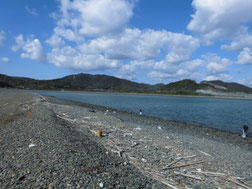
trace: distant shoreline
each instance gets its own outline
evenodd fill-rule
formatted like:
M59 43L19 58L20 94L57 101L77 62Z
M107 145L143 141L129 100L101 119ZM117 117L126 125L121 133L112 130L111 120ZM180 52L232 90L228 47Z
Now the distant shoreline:
M247 96L242 97L230 96L224 96L206 95L182 95L166 94L148 93L140 93L128 92L130 93L122 92L106 92L88 91L80 91L66 90L62 91L56 90L30 90L16 89L14 90L29 91L41 91L50 92L67 93L82 93L93 94L91 93L100 94L110 94L127 95L136 95L153 96L161 96L180 97L197 98L211 98L224 99L228 99L245 100L252 100L252 96L250 97L245 97Z

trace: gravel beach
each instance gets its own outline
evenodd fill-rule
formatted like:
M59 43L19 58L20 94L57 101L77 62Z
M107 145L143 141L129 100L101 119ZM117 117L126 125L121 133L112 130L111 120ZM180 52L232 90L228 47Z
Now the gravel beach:
M153 117L141 116L134 114L82 103L57 99L53 97L46 97L13 90L0 90L0 188L252 188L252 137L250 136L244 139L238 134L211 129L173 121L169 121ZM101 137L96 136L98 129L102 131Z

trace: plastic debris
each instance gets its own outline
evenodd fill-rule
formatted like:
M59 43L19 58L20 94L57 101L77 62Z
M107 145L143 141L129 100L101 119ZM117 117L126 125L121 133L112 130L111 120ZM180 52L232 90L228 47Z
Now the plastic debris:
M104 187L104 184L103 183L99 183L99 187L102 188Z
M31 148L31 147L35 147L36 145L31 143L28 147Z
M102 134L102 130L100 128L97 132L97 136L100 137Z
M163 130L163 127L161 126L156 127L160 130Z
M143 158L141 159L143 162L147 162L147 160Z
M135 130L139 130L140 132L141 128L139 127L133 129Z

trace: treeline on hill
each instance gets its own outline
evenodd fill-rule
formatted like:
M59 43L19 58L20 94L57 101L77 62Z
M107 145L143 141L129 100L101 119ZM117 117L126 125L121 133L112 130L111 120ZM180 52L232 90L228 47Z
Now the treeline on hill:
M152 85L148 84L134 82L127 80L105 75L98 75L82 74L72 75L57 79L49 80L37 80L28 78L18 77L13 77L5 75L0 74L0 87L11 88L27 89L32 90L66 90L89 91L112 92L125 92L148 93L170 94L181 95L198 95L197 90L202 89L209 89L218 91L231 92L241 92L252 93L252 89L243 85L236 83L227 83L220 81L203 81L198 84L194 81L189 79L182 80L177 82L173 82L166 85L161 83L161 84Z

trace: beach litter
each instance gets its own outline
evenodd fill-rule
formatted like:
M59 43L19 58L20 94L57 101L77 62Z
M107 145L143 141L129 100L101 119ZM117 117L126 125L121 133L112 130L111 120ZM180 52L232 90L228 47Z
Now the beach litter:
M136 130L140 130L138 131L142 130L141 127L137 127L133 129Z
M100 128L97 132L97 136L100 137L102 136L102 130Z
M31 148L36 146L36 145L31 143L31 145L30 143L28 147Z
M102 188L104 187L104 184L103 183L99 183L99 187Z
M163 127L161 126L156 127L160 130L163 130Z

